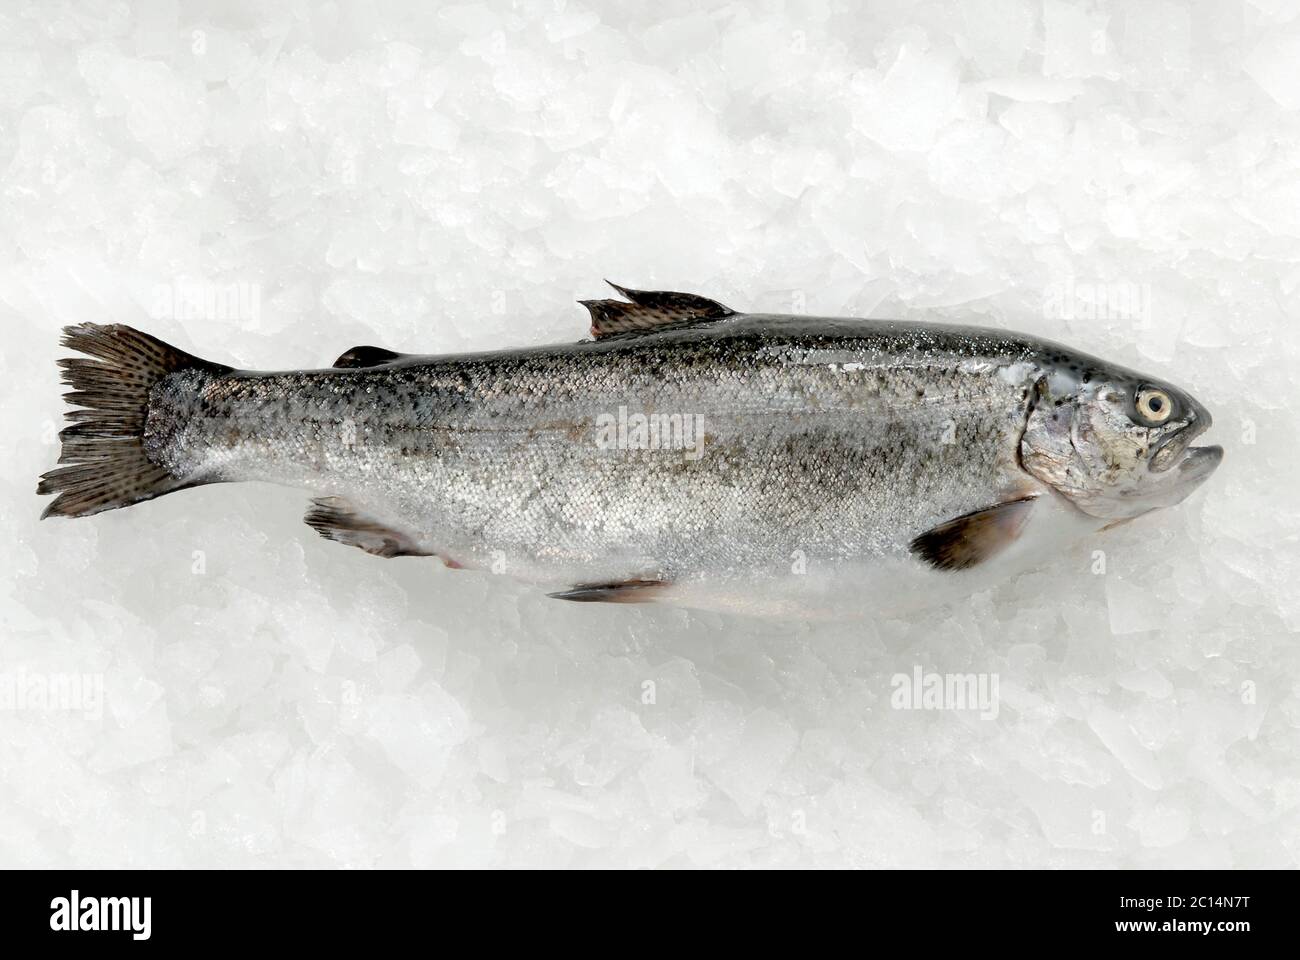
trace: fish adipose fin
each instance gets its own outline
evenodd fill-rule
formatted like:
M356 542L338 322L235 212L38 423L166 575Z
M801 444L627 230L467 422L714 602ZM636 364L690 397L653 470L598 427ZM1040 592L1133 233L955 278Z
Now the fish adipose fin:
M345 352L333 363L332 367L342 369L363 368L383 365L416 356L412 354L399 353L379 347L362 345L353 347Z
M566 591L549 594L550 598L581 602L638 603L654 601L659 593L670 585L666 581L652 580L630 580L610 583L580 585Z
M357 547L376 556L386 557L409 556L432 556L431 552L421 548L411 535L391 527L358 511L351 503L340 497L314 498L303 520L324 538Z
M591 312L591 335L597 340L619 334L654 332L663 328L702 321L722 319L734 315L735 311L713 300L692 294L664 291L641 291L622 287L605 281L630 302L612 299L584 300L578 301Z
M913 554L939 570L954 571L969 569L985 561L1011 544L1020 534L1028 517L1035 497L1026 497L967 514L946 522L916 537L909 546Z
M218 375L229 372L231 368L201 360L128 326L85 323L64 328L63 345L97 359L67 358L59 360L64 382L74 389L64 397L75 408L66 414L73 424L60 432L62 446L59 464L67 464L43 474L36 493L57 495L41 516L80 517L134 504L195 484L178 479L149 458L143 438L151 393L160 380L178 371L192 369Z

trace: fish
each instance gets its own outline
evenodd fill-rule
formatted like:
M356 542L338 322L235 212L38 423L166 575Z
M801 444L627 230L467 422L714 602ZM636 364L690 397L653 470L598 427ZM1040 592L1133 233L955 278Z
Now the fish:
M563 601L616 603L667 602L695 608L781 615L880 611L967 594L1045 562L1085 537L1187 499L1221 464L1223 447L1192 444L1213 422L1205 407L1174 385L1038 337L991 328L914 321L743 313L699 295L610 285L620 297L580 301L590 313L590 337L574 342L454 355L413 355L365 345L348 349L328 368L273 372L244 370L198 358L124 324L66 326L61 344L82 355L60 360L70 406L58 466L41 477L37 493L53 496L44 517L86 517L202 485L258 480L302 489L310 498L304 521L324 538L382 557L438 557L446 566L509 575Z

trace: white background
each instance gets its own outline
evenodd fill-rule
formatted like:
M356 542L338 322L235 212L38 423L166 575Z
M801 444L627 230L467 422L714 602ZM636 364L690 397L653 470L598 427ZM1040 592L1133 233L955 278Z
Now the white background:
M844 3L190 3L4 3L0 10L0 397L1 673L30 682L86 673L103 681L102 709L0 708L0 865L870 865L1295 866L1300 845L1300 519L1296 495L1297 289L1300 265L1300 10L1287 0L1091 3L1039 0ZM57 459L59 326L76 321L128 322L208 359L254 368L319 367L356 342L427 353L579 339L587 323L574 298L601 295L603 276L631 286L697 291L740 309L963 320L1046 335L1184 385L1214 412L1226 463L1191 501L1106 534L987 594L911 619L811 627L644 607L558 604L505 580L416 559L384 561L321 539L301 523L302 494L258 485L207 487L87 520L37 522L36 478ZM998 674L999 716L890 709L890 678L915 669Z

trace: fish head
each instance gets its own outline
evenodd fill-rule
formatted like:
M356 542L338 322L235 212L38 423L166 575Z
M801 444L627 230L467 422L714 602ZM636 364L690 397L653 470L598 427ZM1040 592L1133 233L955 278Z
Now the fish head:
M1031 404L1020 446L1021 463L1027 471L1062 494L1086 515L1109 521L1122 521L1183 501L1216 470L1224 455L1221 446L1192 447L1192 441L1211 426L1211 414L1185 391L1163 381L1089 359L1052 363L1037 379L1031 391Z

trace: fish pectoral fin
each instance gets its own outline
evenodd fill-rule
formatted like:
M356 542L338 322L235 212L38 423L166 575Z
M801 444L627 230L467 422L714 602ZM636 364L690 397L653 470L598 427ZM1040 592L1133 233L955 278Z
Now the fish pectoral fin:
M346 369L379 366L405 359L411 358L418 355L400 353L383 348L374 346L359 345L351 348L343 353L333 364L333 368Z
M324 538L357 547L377 556L385 557L408 556L431 556L430 552L421 548L410 534L393 528L359 511L348 501L339 497L314 498L303 520Z
M913 554L938 570L953 571L968 569L985 561L1010 545L1020 534L1029 516L1035 495L1006 502L952 519L921 534L911 541L910 549Z
M606 281L612 287L631 302L610 299L584 300L579 301L591 314L591 335L597 340L618 334L646 333L672 326L724 318L735 315L735 311L713 300L692 294L667 291L641 291L622 287Z
M656 580L628 580L608 583L579 585L569 590L548 594L552 598L580 602L637 603L653 602L658 594L669 586L668 581Z

